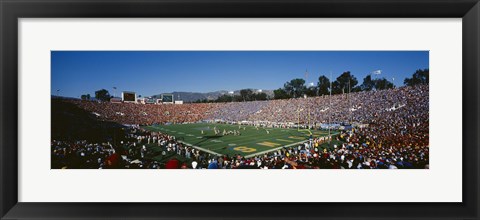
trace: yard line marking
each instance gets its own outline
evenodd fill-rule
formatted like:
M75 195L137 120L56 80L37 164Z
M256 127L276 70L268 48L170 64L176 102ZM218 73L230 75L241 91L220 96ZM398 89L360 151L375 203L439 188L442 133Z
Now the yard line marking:
M289 136L288 138L291 139L302 140L306 138L301 137Z
M298 142L283 146L279 147L273 149L260 152L254 154L246 155L243 157L247 158L256 157L254 156L266 154L270 152L272 152L283 148L287 148L293 146L302 144L309 141L310 140L305 140ZM332 136L335 135L339 134L337 133L332 133Z
M290 140L280 139L276 139L276 140L286 142L290 142L288 143L294 142Z

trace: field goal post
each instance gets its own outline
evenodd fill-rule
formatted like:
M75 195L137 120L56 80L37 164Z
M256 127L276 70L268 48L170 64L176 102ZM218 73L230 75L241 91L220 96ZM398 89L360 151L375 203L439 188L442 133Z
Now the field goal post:
M298 117L297 115L297 131L307 131L310 135L314 134L311 132L311 125L310 108L307 104L306 108L307 110L307 128L305 129L300 129L300 112L304 110L299 108L297 110ZM306 99L306 96L305 97Z

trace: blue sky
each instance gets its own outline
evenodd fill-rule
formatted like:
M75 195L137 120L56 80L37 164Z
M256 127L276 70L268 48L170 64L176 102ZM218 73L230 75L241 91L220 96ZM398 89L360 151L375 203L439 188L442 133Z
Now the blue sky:
M162 93L178 91L187 92L208 92L222 90L232 91L246 88L265 89L276 89L282 87L284 83L295 78L305 78L305 71L308 70L308 76L307 83L317 82L320 75L329 76L331 71L334 79L345 71L350 71L361 84L365 76L375 70L382 70L382 74L376 77L384 77L391 81L395 78L394 83L398 86L403 85L403 80L412 75L415 70L429 68L429 51L423 51L51 51L51 91L54 96L58 89L61 96L76 97L87 93L93 96L95 91L103 88L109 90L113 96L113 87L117 87L117 96L123 91L134 91L143 96L148 96Z

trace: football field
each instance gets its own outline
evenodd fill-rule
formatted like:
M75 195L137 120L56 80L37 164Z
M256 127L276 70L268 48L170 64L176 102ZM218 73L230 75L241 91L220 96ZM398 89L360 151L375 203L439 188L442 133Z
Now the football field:
M253 126L222 124L200 123L195 124L180 124L162 125L146 126L142 128L152 131L156 131L174 136L181 142L185 144L196 148L203 151L218 155L227 155L231 156L237 154L247 157L251 157L280 149L283 147L295 146L308 140L311 134L313 137L328 136L328 131L311 130L313 131L304 130L277 128L257 128ZM240 133L240 135L233 134L223 135L224 132L235 131ZM218 130L219 134L216 135L214 129Z

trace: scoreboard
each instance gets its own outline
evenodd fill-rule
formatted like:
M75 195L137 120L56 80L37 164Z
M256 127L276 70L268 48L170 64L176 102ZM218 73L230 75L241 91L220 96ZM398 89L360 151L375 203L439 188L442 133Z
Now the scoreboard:
M122 92L122 101L127 102L136 102L136 93L134 92L129 92L126 91Z
M173 94L162 94L162 103L173 103L174 101Z

